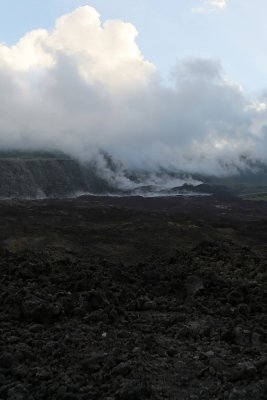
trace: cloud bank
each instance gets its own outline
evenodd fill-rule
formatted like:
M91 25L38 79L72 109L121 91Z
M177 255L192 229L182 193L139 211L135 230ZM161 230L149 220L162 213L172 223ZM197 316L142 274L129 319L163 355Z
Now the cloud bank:
M172 87L163 84L154 65L145 59L136 43L137 31L132 24L116 20L101 22L99 15L95 9L85 5L58 19L52 31L41 29L27 33L15 46L0 45L0 149L40 149L61 150L83 160L91 159L101 149L108 152L130 168L155 170L160 167L176 170L223 173L226 165L239 164L241 155L266 161L267 127L267 99L264 95L258 100L251 100L239 85L226 78L219 61L210 59L193 59L181 60L172 71L173 83Z

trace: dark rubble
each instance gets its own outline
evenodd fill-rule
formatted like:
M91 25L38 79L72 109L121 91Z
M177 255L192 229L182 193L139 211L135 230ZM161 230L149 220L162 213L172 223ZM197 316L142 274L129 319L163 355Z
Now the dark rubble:
M82 400L203 399L262 400L267 398L267 290L266 249L265 244L267 208L263 203L207 198L139 199L93 198L87 197L75 200L28 202L2 202L1 209L0 305L0 399L19 400L43 400L47 399Z

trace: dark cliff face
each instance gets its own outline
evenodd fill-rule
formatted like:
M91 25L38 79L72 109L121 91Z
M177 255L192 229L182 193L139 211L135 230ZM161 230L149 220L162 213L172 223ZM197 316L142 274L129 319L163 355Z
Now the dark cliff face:
M195 175L189 175L182 171L171 171L160 169L154 173L140 170L136 171L128 170L119 162L104 152L99 152L98 157L86 163L82 163L61 152L13 151L0 152L0 198L16 198L27 199L71 197L87 193L96 194L108 194L154 196L197 194L214 194L228 197L233 194L235 195L251 193L267 193L266 179L267 175L267 169L242 171L237 175L222 177L215 177Z
M108 159L104 170L99 169L94 161L84 164L67 156L59 154L36 154L32 153L26 154L15 154L2 155L0 152L0 198L5 199L19 198L23 199L56 198L71 197L87 193L98 194L139 195L163 195L184 194L188 190L189 193L198 192L198 186L186 185L176 188L165 188L160 184L155 183L151 184L147 184L150 175L145 176L145 181L142 185L142 174L135 179L128 175L126 170L121 171L119 167L115 164L110 163ZM128 179L129 187L124 187L120 185L119 179L122 172L122 178ZM164 173L167 180L171 178ZM118 179L113 179L115 175ZM207 193L213 193L212 190Z
M51 157L28 157L13 156L9 157L0 157L0 198L29 198L52 197L59 197L72 196L78 193L90 192L93 193L104 193L108 191L108 184L96 174L96 172L92 165L83 165L76 161L69 158Z

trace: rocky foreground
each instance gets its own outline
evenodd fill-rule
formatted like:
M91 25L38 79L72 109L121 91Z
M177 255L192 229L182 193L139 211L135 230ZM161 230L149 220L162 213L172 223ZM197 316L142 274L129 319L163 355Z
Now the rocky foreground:
M267 207L264 203L208 198L125 199L88 197L74 200L27 202L2 202L0 213L1 222L0 293L0 399L19 400L42 400L46 399L79 400L97 399L114 400L177 399L181 400L194 399L262 400L267 398L267 272L266 249Z

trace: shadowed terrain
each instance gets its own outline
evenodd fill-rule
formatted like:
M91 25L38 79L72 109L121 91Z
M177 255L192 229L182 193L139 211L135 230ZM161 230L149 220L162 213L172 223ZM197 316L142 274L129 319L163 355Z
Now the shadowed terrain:
M242 200L224 196L167 197L157 198L83 196L76 199L25 201L1 201L0 214L1 225L0 232L1 253L0 266L0 399L63 399L67 400L84 399L197 399L262 400L267 398L267 318L266 314L267 296L266 244L267 222L267 202Z

